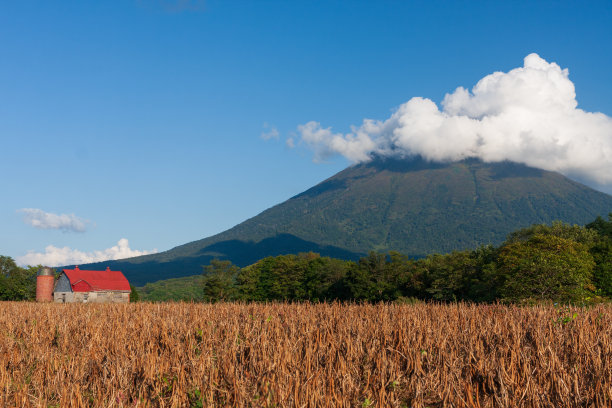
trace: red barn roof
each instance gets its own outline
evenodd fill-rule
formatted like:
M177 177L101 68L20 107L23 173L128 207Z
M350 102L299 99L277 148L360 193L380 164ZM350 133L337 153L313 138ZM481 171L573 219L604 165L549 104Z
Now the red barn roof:
M131 289L128 281L120 271L111 271L109 267L104 271L80 270L77 265L74 269L64 269L63 271L69 279L72 289L75 292L108 291L130 291Z

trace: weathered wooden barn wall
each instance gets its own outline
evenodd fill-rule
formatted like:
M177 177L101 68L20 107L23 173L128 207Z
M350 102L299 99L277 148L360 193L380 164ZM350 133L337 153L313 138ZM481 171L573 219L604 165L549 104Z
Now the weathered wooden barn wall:
M75 302L82 303L128 303L130 292L124 292L109 291L105 292L60 292L56 291L54 294L54 301L57 303L71 303Z

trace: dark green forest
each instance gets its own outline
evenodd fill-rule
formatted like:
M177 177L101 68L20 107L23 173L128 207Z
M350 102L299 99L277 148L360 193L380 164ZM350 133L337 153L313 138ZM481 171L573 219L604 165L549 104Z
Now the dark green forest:
M505 302L529 304L546 301L565 303L584 304L610 300L612 296L612 213L607 221L600 217L583 227L556 222L551 225L536 225L513 232L500 246L483 246L472 250L456 251L446 254L433 254L421 259L412 259L397 252L381 253L372 252L356 262L324 257L312 252L268 257L242 269L225 260L214 260L205 266L198 286L194 277L164 282L164 296L159 298L161 282L146 285L144 298L148 300L167 300L174 299L214 301L394 301L399 302L436 301Z

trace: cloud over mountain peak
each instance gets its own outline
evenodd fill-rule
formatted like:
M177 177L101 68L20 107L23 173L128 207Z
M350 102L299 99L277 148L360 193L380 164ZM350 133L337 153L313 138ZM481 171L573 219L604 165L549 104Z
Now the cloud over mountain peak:
M353 162L366 162L374 155L401 157L419 155L431 161L453 161L475 156L487 162L509 160L590 180L602 184L612 184L612 118L604 114L588 112L578 108L574 84L569 78L569 71L532 53L524 58L523 66L504 72L496 72L484 77L470 90L460 87L445 96L440 108L430 99L415 96L403 104L386 120L365 119L361 125L352 127L350 133L336 133L314 121L298 126L301 142L313 150L315 160L322 160L338 153Z

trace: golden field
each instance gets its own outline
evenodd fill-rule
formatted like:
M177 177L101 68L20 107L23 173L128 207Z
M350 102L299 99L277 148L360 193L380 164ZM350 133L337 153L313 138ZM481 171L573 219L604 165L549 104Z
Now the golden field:
M518 307L495 305L386 304L370 305L342 304L113 304L43 304L7 302L0 304L0 406L5 407L470 407L612 407L612 307L603 305L588 308Z

